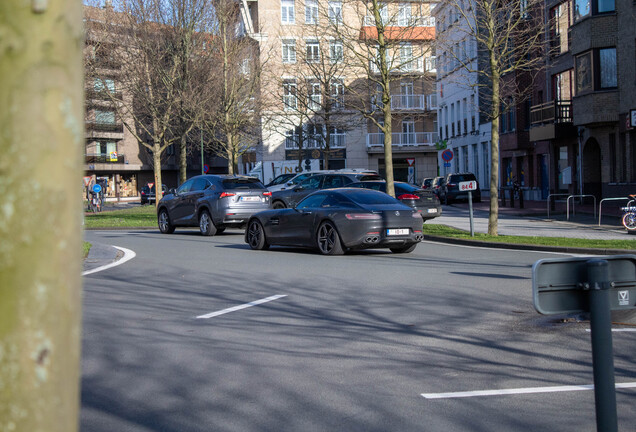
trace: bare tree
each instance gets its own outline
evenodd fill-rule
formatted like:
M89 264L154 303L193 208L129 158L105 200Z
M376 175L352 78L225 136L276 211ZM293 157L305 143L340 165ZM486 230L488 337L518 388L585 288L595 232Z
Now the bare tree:
M433 75L426 72L425 63L432 53L431 44L434 34L429 25L419 21L420 17L428 14L428 10L413 19L410 12L430 7L429 3L407 3L400 5L373 0L362 2L355 0L345 1L341 4L346 18L341 21L330 21L332 29L344 43L346 52L350 54L349 69L366 78L347 83L345 87L348 104L369 121L382 133L386 172L387 192L395 197L394 186L392 140L392 124L393 114L391 104L392 84L408 75L416 75L429 82L433 83Z
M176 120L184 113L185 97L184 72L187 68L191 39L196 27L192 24L193 20L175 30L175 26L189 19L180 15L182 10L196 9L199 3L195 0L120 0L118 11L111 7L104 8L97 18L87 22L87 38L89 42L86 59L86 67L89 76L103 81L102 93L113 102L113 107L126 128L137 141L141 148L146 148L151 155L156 189L161 189L161 159L165 150L187 133L188 128L179 129L175 127ZM104 75L106 61L118 69L117 77L118 91L112 91L107 84L108 75ZM184 41L189 45L184 48Z
M219 64L219 69L214 75L215 79L209 88L213 96L207 100L208 114L204 121L204 128L212 138L212 151L228 160L228 173L233 174L237 173L239 157L254 148L260 137L259 105L260 101L260 81L262 65L266 59L259 57L258 44L252 39L242 36L240 30L241 21L238 2L230 0L214 0L215 24L211 31L212 36L211 53Z
M490 235L498 235L498 198L499 172L499 128L501 115L509 109L511 103L517 105L529 97L532 87L531 82L544 65L545 57L544 31L545 27L543 1L537 0L443 0L440 5L460 21L457 30L460 34L452 40L439 40L440 49L447 53L451 60L469 73L478 74L477 82L471 84L479 87L480 99L486 100L479 109L491 123L491 148L490 207L488 231ZM478 54L478 62L473 62L455 47L464 41L477 44Z
M78 188L81 184L84 137L84 118L82 48L83 35L81 3L73 0L59 0L54 2L32 2L8 1L0 2L0 25L3 43L0 65L0 119L2 126L0 137L0 191L3 201L0 217L0 373L0 430L68 432L78 431L80 366L82 203ZM18 29L30 29L24 34Z

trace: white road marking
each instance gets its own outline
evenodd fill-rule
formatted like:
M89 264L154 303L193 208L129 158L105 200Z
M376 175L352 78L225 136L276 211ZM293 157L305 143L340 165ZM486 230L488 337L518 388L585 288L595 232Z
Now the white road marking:
M440 399L461 398L486 396L509 395L529 394L538 393L571 392L572 391L587 391L595 389L592 383L591 385L558 386L548 387L519 388L513 389L487 390L444 393L424 393L420 395L427 399ZM636 382L631 382L629 383L616 383L616 389L627 388L636 388Z
M122 264L134 258L137 254L133 251L122 247L112 246L124 253L124 256L120 259L112 263L89 270L83 272L81 276L84 276L102 271Z
M248 303L229 308L215 312L210 313L208 314L202 315L195 317L198 319L206 319L229 313L243 309L261 304L282 298L288 295L275 295L269 297L258 300Z
M617 329L611 329L612 332L636 332L636 328L619 328ZM591 332L591 329L586 329L586 332Z
M496 251L511 251L525 253L535 253L561 255L565 255L575 257L580 257L589 256L589 254L578 254L563 252L545 251L541 250L527 249L510 249L494 247L484 246L480 246L476 240L474 245L469 245L450 243L438 242L431 240L423 240L422 243L443 244L447 246L475 249L480 249ZM532 247L532 245L527 245L528 249Z

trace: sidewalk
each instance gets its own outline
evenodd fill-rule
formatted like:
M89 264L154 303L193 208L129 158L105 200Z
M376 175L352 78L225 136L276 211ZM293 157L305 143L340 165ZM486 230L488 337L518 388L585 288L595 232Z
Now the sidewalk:
M608 210L603 216L601 225L598 224L598 215L594 215L594 209L592 205L586 206L577 206L574 212L570 207L570 217L568 221L565 209L565 203L557 203L556 209L548 217L546 203L541 201L525 201L524 208L514 207L499 207L498 220L498 234L503 235L577 238L595 240L634 240L634 248L636 252L636 236L629 235L620 222L619 209ZM444 206L442 215L430 222L446 225L467 231L470 231L470 223L468 203L461 202ZM489 200L485 200L480 203L473 203L473 225L475 233L488 233ZM588 251L576 251L557 248L557 251L566 252L587 253ZM535 246L528 246L528 249L535 249ZM620 253L620 251L613 251L610 253ZM603 253L596 250L596 254Z

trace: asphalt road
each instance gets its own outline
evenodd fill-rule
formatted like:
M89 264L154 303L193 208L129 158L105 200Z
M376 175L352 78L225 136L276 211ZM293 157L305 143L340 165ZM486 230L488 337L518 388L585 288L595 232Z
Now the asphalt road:
M279 249L252 252L243 242L242 232L234 230L208 239L194 231L178 230L170 236L153 231L90 231L85 234L88 241L129 248L137 257L117 267L85 276L81 428L83 432L312 431L596 431L593 391L554 391L555 386L588 385L593 383L589 323L555 323L553 317L540 317L532 307L531 266L537 259L562 256L536 252L473 248L423 242L412 254L396 255L380 250L326 258L310 251ZM618 332L614 336L616 383L636 383L635 332ZM636 387L617 390L619 430L631 430L636 422ZM480 390L500 392L490 396L448 394ZM236 308L261 300L265 302L248 307ZM540 393L522 393L528 387Z

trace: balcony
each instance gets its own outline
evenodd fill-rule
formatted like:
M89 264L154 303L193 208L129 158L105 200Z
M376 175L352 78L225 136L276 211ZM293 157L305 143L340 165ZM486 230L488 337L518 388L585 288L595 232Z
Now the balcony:
M303 144L303 149L323 149L325 138L319 134L317 135L311 135L305 138L305 142ZM345 148L345 134L330 134L330 148L334 149L337 148ZM288 136L285 140L285 150L297 150L298 148L297 136L292 137Z
M412 94L414 95L391 95L391 106L392 110L401 111L421 111L425 110L432 111L437 109L436 95Z
M392 145L393 149L410 151L427 149L431 148L436 150L435 145L438 139L438 136L436 132L424 132L402 133L398 132L396 133L392 133ZM367 152L379 152L383 151L384 143L384 133L369 133L367 136Z
M85 154L85 163L88 164L126 164L125 155L118 153L116 157L112 157L112 155L106 154Z
M576 132L573 125L572 112L572 102L568 100L564 101L559 100L555 100L543 104L532 106L530 112L531 127L530 130L530 141L542 141L563 138L570 136L576 136Z
M389 64L390 72L394 74L397 73L416 73L433 72L433 70L425 70L423 58L414 58L416 59L406 60L408 59L400 60L395 62L395 66ZM380 72L378 65L375 61L370 61L370 69L372 73L376 74Z
M123 124L119 123L110 123L90 122L86 122L86 130L89 131L110 132L115 133L123 133Z
M383 18L389 21L385 24L388 28L389 26L396 27L435 27L435 17L429 16L414 16L410 17L393 17L393 19ZM372 16L365 16L363 26L368 27L375 27L375 18Z
M387 22L384 23L385 30L384 33L387 38L391 40L418 41L433 41L435 38L435 18L428 16L420 16L416 17L400 17L384 18ZM378 36L375 20L373 16L364 16L363 25L360 31L360 40L377 40Z

